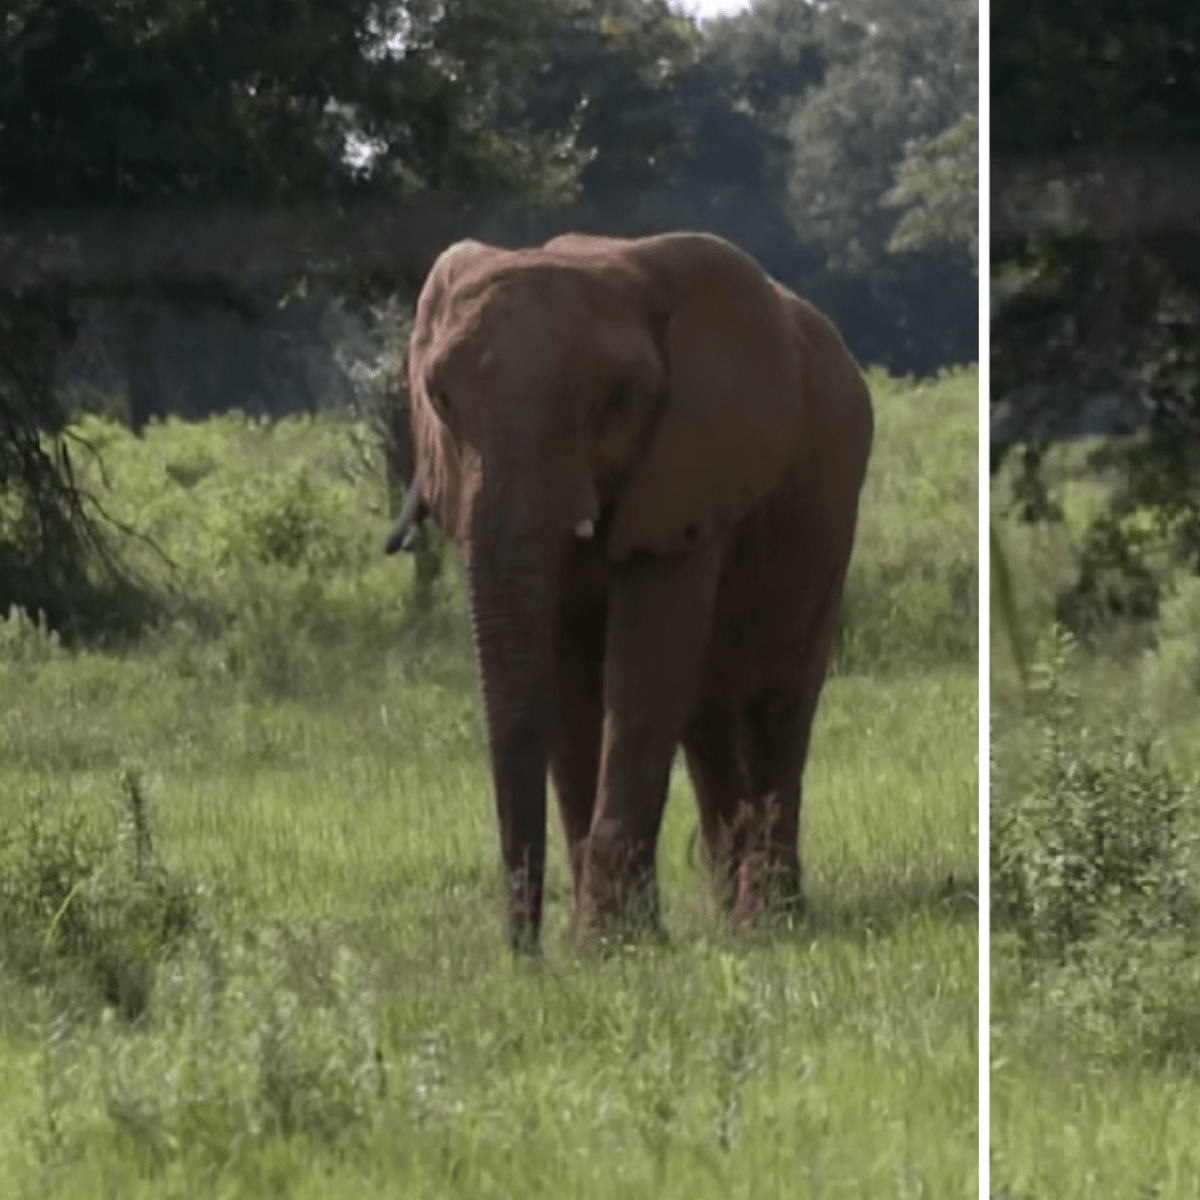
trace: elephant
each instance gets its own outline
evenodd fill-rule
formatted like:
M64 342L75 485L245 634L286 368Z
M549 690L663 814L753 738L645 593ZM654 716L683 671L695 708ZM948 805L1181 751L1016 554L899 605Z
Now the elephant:
M655 851L676 751L681 745L699 809L700 832L734 923L802 908L799 833L801 779L838 617L873 436L873 408L863 374L831 322L728 241L703 233L678 232L631 240L567 233L534 248L506 249L471 240L455 243L435 261L418 297L405 369L405 502L384 549L409 547L418 524L428 518L461 548L491 762L513 950L538 950L547 838L547 774L555 787L573 878L576 927L584 939L641 928L661 932Z

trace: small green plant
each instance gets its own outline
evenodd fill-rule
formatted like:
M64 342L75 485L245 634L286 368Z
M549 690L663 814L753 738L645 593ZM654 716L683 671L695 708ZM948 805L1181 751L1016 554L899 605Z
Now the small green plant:
M994 924L1014 930L1027 950L1040 957L1059 960L1104 931L1144 936L1186 928L1196 916L1197 894L1194 867L1195 838L1186 821L1194 804L1193 793L1162 756L1153 740L1134 727L1094 730L1087 725L1072 672L1074 650L1070 636L1059 630L1048 660L1034 667L1031 684L1037 729L1028 775L1013 795L1001 788L993 789L991 826L992 912Z
M20 979L51 986L82 982L88 995L133 1020L144 1014L156 971L164 957L198 921L195 889L158 862L152 834L152 818L143 784L137 771L125 770L119 780L121 802L115 820L106 831L77 807L57 812L43 802L34 802L0 845L0 952Z
M339 540L328 511L329 507L309 472L302 468L276 478L265 480L239 518L238 523L247 548L257 561L264 563L280 563L289 567L335 568L345 566L345 547Z
M31 617L21 608L14 606L9 609L7 617L0 617L0 668L6 666L26 671L36 668L46 662L64 657L67 653L57 633L51 629L43 612Z

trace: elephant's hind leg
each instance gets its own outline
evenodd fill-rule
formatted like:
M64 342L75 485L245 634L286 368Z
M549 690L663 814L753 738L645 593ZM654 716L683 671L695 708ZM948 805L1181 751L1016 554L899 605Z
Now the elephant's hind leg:
M746 920L766 912L797 910L802 906L801 874L798 850L800 806L800 785L807 745L806 705L797 694L770 689L753 697L744 707L742 732L750 780L747 802L739 812L736 831L738 852L733 913L735 920Z
M742 742L750 783L750 804L744 829L734 908L735 919L745 919L767 911L799 911L803 906L801 870L798 850L802 778L807 759L811 730L824 681L842 594L843 570L833 573L812 612L793 661L798 661L798 671L758 689L744 703L741 726Z
M688 770L694 787L700 819L700 829L708 861L722 902L731 909L735 899L740 853L737 823L738 812L749 792L744 766L739 756L736 721L737 709L727 690L715 685L706 689L684 732L683 743Z

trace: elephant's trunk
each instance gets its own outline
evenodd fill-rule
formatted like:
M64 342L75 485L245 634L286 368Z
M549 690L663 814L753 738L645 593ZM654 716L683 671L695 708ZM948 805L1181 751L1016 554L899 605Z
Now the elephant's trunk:
M514 950L533 950L537 944L541 922L546 839L546 785L548 728L552 673L554 563L543 539L488 530L475 538L466 556L469 596L491 752L502 851L506 870L511 934Z

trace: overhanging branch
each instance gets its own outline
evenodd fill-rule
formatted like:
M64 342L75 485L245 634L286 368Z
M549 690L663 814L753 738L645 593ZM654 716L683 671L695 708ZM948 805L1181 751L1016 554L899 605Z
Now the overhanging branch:
M0 215L0 289L15 292L48 285L117 288L159 283L244 285L301 274L331 276L373 273L422 279L438 253L452 242L467 236L507 243L514 235L528 245L571 230L632 234L660 232L661 221L627 212L619 205L584 202L541 207L512 197L472 200L456 194L426 193L413 199L372 198L280 208L222 205L17 219Z
M405 201L374 199L273 209L229 205L5 220L0 227L0 288L15 291L52 284L82 287L136 285L156 281L195 283L218 281L241 284L303 272L332 275L346 270L423 273L440 248L466 233L480 218L470 205L451 196Z
M1200 150L1166 150L1150 152L1092 150L1084 152L1019 159L994 159L991 166L991 235L993 250L1036 235L1083 236L1106 240L1122 240L1185 232L1200 232Z

